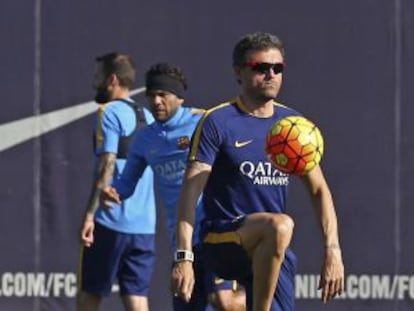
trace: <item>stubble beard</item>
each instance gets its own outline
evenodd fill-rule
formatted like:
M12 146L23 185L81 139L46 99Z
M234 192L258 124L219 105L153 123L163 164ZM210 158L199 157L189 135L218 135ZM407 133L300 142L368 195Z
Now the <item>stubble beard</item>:
M96 103L100 104L104 104L110 101L111 101L111 96L109 92L105 89L103 88L99 88L98 90L97 88L96 94L94 99Z
M275 99L278 93L278 89L276 90L264 90L256 91L253 97L258 101L263 102L267 102Z

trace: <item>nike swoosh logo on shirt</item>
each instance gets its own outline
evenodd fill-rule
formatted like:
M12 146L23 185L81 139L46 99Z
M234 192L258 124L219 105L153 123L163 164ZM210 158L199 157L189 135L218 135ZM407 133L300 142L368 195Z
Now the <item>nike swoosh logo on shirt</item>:
M31 139L35 138L80 119L90 114L94 113L97 109L97 104L93 101L89 101L78 105L53 111L48 113L37 115L3 124L0 125L0 152L6 150ZM145 87L143 87L130 91L131 96L136 95L145 91Z
M236 140L234 145L236 148L240 148L245 146L251 143L254 140L250 140L242 142L241 142L237 140Z

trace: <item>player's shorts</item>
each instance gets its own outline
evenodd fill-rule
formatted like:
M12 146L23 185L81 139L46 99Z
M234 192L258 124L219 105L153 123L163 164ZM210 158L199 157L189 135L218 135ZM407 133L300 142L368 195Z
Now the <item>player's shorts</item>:
M100 296L108 296L111 292L112 286L117 279L120 292L121 295L129 295L148 296L149 288L154 265L155 253L155 234L130 234L118 232L107 228L95 221L94 242L91 247L81 247L81 254L80 265L78 275L78 283L79 289L88 293Z
M229 279L234 279L241 283L245 289L248 308L252 306L252 289L253 279L251 262L247 254L240 243L240 237L236 232L243 224L245 217L240 217L232 220L206 221L202 224L201 233L201 251L206 269L212 271L222 278ZM285 255L285 259L282 265L277 286L272 304L271 311L281 310L286 311L293 311L294 307L294 278L296 270L296 257L289 248Z
M218 277L215 273L207 271L205 269L199 247L195 246L193 250L194 251L195 259L193 266L194 267L195 281L193 292L190 302L186 303L180 297L174 297L173 302L174 311L205 311L208 304L208 295L209 295L220 290L231 290L235 291L241 289L241 285L234 280L225 280Z

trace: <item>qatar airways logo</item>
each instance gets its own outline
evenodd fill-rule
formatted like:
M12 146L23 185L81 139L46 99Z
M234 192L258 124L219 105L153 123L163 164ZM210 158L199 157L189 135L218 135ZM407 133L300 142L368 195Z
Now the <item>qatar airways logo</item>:
M269 162L265 162L259 161L258 163L254 163L250 161L245 161L240 164L240 172L252 180L253 184L257 185L282 186L287 186L289 183L289 178L287 174L283 173L278 170Z
M179 179L181 179L183 175L186 168L186 163L184 160L180 159L176 159L174 160L168 161L164 163L155 165L153 169L154 169L155 174L156 174L160 177L165 179L169 181L173 181Z

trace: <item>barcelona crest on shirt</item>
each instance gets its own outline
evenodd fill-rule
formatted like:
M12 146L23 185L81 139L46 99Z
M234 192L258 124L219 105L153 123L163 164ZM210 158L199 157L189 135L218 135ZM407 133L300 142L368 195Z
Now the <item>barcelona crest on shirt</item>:
M179 137L177 141L177 146L178 148L183 150L189 148L190 144L190 138L187 136L181 136L183 137Z

